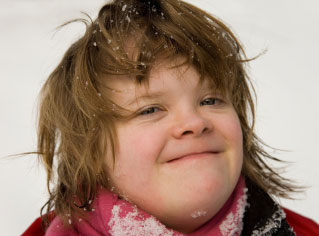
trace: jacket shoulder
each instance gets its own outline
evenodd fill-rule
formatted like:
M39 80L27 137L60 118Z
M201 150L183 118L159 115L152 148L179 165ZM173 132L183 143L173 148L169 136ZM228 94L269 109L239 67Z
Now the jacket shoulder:
M293 229L295 232L297 236L299 235L306 236L319 236L319 225L312 220L297 213L285 208L283 208L283 209L286 214L286 219L289 224Z

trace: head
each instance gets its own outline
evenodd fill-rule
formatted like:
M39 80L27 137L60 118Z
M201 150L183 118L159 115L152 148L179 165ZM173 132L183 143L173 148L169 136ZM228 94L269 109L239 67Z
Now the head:
M43 88L39 124L39 152L46 166L48 175L48 187L56 174L57 181L51 192L48 209L54 206L58 214L83 214L83 207L88 208L99 187L110 189L155 216L169 227L185 232L191 231L215 215L231 194L241 173L266 190L272 189L275 194L282 196L286 189L279 176L262 161L261 156L271 157L262 148L254 132L254 106L248 79L243 66L247 60L240 44L228 27L212 16L189 4L177 0L157 1L119 0L105 5L100 11L97 19L92 22L85 22L87 27L85 34L68 49L60 64L50 76ZM205 216L194 221L191 216L194 211L206 212ZM189 221L188 227L182 224Z
M111 155L106 155L106 161L110 182L113 187L113 191L156 217L161 221L172 228L188 233L197 228L217 213L229 198L235 187L242 169L243 151L242 135L240 122L230 97L220 91L216 90L212 79L207 75L200 82L200 75L194 66L181 64L186 60L182 56L174 59L154 62L148 76L148 83L140 85L127 75L119 76L108 76L108 85L114 92L109 96L117 106L124 107L132 114L127 119L116 121L115 126L118 142L115 149L114 160ZM202 212L202 217L194 218L195 212Z

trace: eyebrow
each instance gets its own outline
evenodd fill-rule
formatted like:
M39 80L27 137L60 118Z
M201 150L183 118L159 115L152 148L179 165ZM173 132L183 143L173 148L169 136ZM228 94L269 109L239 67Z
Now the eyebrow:
M125 104L126 106L130 106L131 105L135 102L137 102L141 100L148 100L155 99L165 96L163 95L167 95L167 92L154 92L150 93L147 93L140 96L135 97L132 99L131 99L126 103Z

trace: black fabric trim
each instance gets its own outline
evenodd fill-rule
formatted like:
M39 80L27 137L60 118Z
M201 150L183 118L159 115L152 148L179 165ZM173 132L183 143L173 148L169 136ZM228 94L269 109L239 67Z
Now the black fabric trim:
M245 212L243 221L244 223L243 230L241 235L246 236L252 235L257 232L260 232L267 227L268 228L272 228L266 233L260 233L256 235L290 236L296 236L292 229L287 222L285 218L277 220L278 218L274 220L273 218L277 213L279 217L282 210L267 193L260 188L247 178L245 180L248 189L247 196L247 206ZM270 224L270 222L273 223L275 224Z

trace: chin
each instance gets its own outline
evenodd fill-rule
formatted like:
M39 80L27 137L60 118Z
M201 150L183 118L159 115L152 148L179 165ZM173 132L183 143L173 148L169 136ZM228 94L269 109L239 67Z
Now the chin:
M215 191L211 191L210 194L206 193L206 194L200 192L186 193L183 197L179 197L179 201L176 201L172 206L174 207L164 206L162 207L166 209L166 211L160 211L160 214L156 216L159 220L167 226L182 233L188 233L192 232L199 227L207 222L215 216L222 208L227 201L230 196L232 192L230 191L216 191L216 188ZM207 191L208 190L203 190L203 192ZM184 197L188 195L188 197Z
M207 184L202 184L198 186L188 189L188 191L182 192L175 200L175 206L179 208L175 212L182 212L182 215L186 216L187 218L192 219L197 218L197 216L201 216L208 215L212 216L216 214L222 207L231 195L232 191L227 188L220 188L219 185L206 183Z
M217 214L217 213L223 204L217 208L212 208L212 206L216 206L214 202L204 201L206 200L201 199L202 202L200 203L194 199L186 205L175 206L174 208L168 208L166 214L162 215L155 216L164 224L168 227L178 231L182 233L190 233L204 224ZM187 207L191 205L193 207Z

